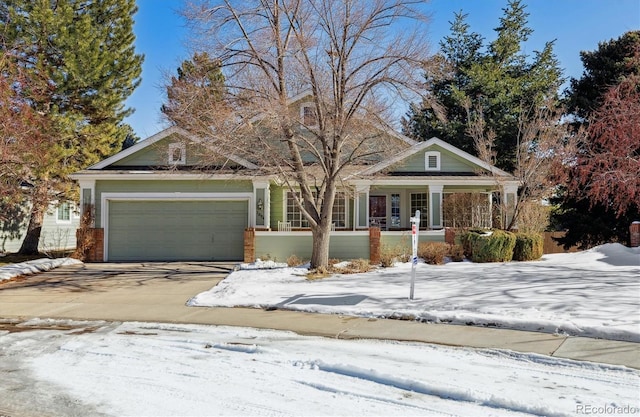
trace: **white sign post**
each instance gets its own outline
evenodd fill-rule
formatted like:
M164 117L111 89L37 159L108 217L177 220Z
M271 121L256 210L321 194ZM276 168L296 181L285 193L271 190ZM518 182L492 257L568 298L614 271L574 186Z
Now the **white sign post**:
M418 261L417 254L418 241L418 237L420 218L420 211L416 209L415 217L410 218L412 225L412 266L411 275L410 294L409 299L412 300L414 299L414 289L416 269Z

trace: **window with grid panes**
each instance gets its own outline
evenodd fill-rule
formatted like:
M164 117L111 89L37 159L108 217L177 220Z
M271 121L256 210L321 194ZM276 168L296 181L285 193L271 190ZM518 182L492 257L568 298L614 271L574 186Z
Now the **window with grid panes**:
M287 193L286 221L290 222L293 228L308 228L309 226L307 221L304 217L296 202L294 194L289 190ZM346 227L346 217L347 213L346 200L346 196L344 192L337 192L335 198L333 207L332 220L336 227L341 228Z
M71 210L70 207L70 203L66 202L62 202L57 208L57 221L60 222L66 222L70 221L70 214Z
M391 222L389 226L396 228L400 227L400 194L391 194Z
M428 227L428 193L411 193L410 200L410 211L412 218L415 214L415 210L420 210L420 227Z
M316 112L314 107L310 105L304 105L302 108L302 121L304 125L308 127L312 127L317 126L318 122L318 120Z

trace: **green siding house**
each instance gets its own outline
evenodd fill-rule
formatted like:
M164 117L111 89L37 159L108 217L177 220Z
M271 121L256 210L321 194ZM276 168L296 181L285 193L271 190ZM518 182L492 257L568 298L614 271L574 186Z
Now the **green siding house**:
M279 176L241 157L231 155L217 156L218 160L204 164L202 157L207 151L206 146L183 129L171 127L99 163L72 175L80 185L81 206L94 211L93 230L98 231L96 261L138 261L207 260L246 261L267 257L283 261L292 255L309 259L311 252L311 233L295 202L292 192ZM420 240L444 241L445 227L490 227L495 218L493 208L497 197L512 205L516 200L518 184L514 177L436 138L419 143L396 133L392 133L398 140L398 154L373 164L352 167L343 175L334 206L329 257L339 259L370 258L370 231L380 230L380 244L393 246L410 240L410 219L418 209L421 213Z

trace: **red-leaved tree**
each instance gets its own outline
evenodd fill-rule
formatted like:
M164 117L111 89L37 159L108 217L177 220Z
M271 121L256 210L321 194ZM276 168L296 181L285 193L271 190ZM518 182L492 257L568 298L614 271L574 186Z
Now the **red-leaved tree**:
M591 116L584 147L578 156L573 184L574 190L582 190L593 204L599 203L612 208L619 217L631 208L640 206L640 75L633 74L626 77L618 84L609 88L603 97L602 104ZM640 52L635 57L636 62L640 62Z

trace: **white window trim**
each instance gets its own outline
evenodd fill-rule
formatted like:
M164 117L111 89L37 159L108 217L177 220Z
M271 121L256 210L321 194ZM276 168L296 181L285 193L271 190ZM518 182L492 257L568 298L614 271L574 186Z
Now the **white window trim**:
M69 202L62 202L57 205L55 213L56 224L71 224L72 220L74 206ZM60 219L59 215L60 213L60 209L64 204L68 205L69 209L69 219Z
M342 193L344 195L345 205L345 223L344 228L350 228L349 220L350 200L349 195L346 190L336 190L336 198L338 193ZM284 222L288 221L289 210L288 203L288 194L291 190L287 189L285 192L285 197L283 200L283 204ZM307 227L299 227L305 229L311 229L308 225ZM301 192L299 189L294 192L299 193ZM296 225L292 227L298 228Z
M437 151L428 151L426 152L425 153L425 171L440 171L441 167L441 153ZM430 167L429 164L429 157L430 157L435 155L436 159L436 167Z
M312 125L305 125L304 114L305 108L311 108L315 113L316 111L315 104L312 102L305 102L300 105L300 120L301 124L308 128L318 128L318 116L316 113L316 124Z
M186 164L186 147L185 143L175 142L177 143L170 143L168 146L168 163L171 165L182 165ZM174 152L176 149L180 149L180 154L181 158L178 160L173 159Z

